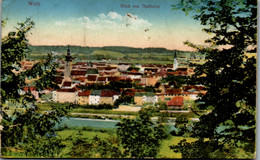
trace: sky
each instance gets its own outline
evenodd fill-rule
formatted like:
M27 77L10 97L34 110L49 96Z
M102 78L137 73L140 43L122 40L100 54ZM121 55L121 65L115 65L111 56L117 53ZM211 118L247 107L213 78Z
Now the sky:
M28 36L30 45L74 45L95 47L106 46L124 46L145 48L146 47L161 47L169 49L188 50L194 50L182 43L187 40L196 44L203 44L204 40L209 37L206 33L202 32L202 27L199 22L192 19L191 15L186 16L182 11L173 11L171 5L178 3L178 0L3 0L2 5L2 19L8 18L6 26L2 28L2 35L5 36L9 32L14 30L18 22L23 22L29 16L35 23L35 27ZM155 8L145 8L144 5L148 6L151 5ZM139 8L134 8L132 5L139 6Z

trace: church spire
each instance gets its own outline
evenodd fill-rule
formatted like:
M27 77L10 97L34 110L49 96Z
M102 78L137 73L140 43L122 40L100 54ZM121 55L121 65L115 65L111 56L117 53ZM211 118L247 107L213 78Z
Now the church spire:
M178 67L177 55L177 51L175 51L174 54L174 59L173 66L173 70L176 70Z
M174 55L174 59L177 59L177 52L175 50Z
M70 49L68 45L67 54L65 57L65 59L67 62L71 62L72 60L72 56L70 54Z
M70 49L68 45L67 54L68 55L70 55Z

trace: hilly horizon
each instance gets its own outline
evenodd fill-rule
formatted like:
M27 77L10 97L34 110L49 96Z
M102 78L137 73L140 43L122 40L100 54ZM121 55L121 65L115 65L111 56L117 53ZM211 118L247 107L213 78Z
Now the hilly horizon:
M86 53L86 51L104 50L107 51L115 51L120 52L124 54L135 53L168 53L172 52L177 51L177 53L195 53L192 51L186 51L174 49L173 50L161 47L150 47L140 48L125 46L110 46L96 47L82 46L72 45L30 45L30 49L33 51L44 52L51 52L49 51L58 52L66 52L68 47L70 48L71 52L76 53Z

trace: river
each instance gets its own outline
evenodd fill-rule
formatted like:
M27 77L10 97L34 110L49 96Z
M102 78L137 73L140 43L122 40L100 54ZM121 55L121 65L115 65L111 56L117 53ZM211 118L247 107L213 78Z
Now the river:
M83 118L67 118L63 117L61 123L57 126L60 127L66 125L66 126L71 127L90 127L104 129L116 129L116 125L120 120L97 119ZM170 128L170 130L176 130L174 123L171 123L167 124Z

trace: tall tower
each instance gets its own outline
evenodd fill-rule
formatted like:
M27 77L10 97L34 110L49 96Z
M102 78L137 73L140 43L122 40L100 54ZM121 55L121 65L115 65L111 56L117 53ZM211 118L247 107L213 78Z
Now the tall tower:
M174 59L173 66L173 70L176 70L178 67L177 54L176 50L174 53Z
M70 74L71 74L72 66L72 59L73 59L71 55L70 54L70 49L68 45L67 54L65 57L65 62L66 60L65 64L64 77L65 82L66 81L71 81Z

